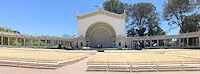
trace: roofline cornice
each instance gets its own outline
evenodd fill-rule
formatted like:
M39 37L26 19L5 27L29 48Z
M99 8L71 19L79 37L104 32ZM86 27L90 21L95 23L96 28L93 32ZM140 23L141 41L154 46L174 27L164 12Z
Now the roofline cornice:
M112 17L120 19L126 19L126 15L127 17L126 13L120 14L113 13L102 9L103 8L99 8L99 9L93 12L91 12L87 14L82 15L78 15L76 16L78 20L86 19L87 18L100 14L106 15Z

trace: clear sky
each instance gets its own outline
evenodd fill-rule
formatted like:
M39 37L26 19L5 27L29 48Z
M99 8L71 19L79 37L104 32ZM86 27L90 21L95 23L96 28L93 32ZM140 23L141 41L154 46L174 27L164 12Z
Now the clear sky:
M81 14L85 14L96 10L99 9L93 6L103 4L104 1L107 1L105 0L0 0L0 26L3 27L9 28L20 31L22 34L41 35L60 36L65 35L63 34L73 35L77 35L78 33L77 26L76 11L78 10L80 15ZM131 4L135 4L139 2L150 2L154 4L157 8L157 11L161 13L163 10L162 3L167 0L122 0L120 1L125 2ZM162 21L160 25L161 25L162 29L168 33L166 34L178 34L178 29L172 30L169 33L169 27L167 23Z

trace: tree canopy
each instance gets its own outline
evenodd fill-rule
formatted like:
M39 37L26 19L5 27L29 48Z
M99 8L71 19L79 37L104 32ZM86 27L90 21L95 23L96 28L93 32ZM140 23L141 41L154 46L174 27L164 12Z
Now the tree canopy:
M121 2L118 0L108 0L104 2L103 6L105 10L119 14L125 13L124 12L124 10L126 10L127 16L127 28L128 26L127 31L127 36L143 36L147 35L150 36L155 35L162 34L162 35L166 33L159 27L159 20L160 22L159 14L160 13L156 12L156 7L151 3L146 3L130 4L130 5L126 3Z
M105 10L119 14L123 14L125 9L126 11L128 8L128 4L121 2L118 0L108 0L104 2L103 5L104 10Z
M196 1L197 5L197 7L198 5L200 10L200 0L198 0Z
M10 32L17 33L21 33L19 31L10 29L8 28L4 28L0 27L0 31L5 32Z
M198 31L199 24L200 20L198 17L200 14L193 14L191 15L190 15L184 18L183 23L183 28L184 29L180 30L180 34L181 33L193 32Z
M170 26L175 25L176 25L181 28L180 29L181 31L183 28L183 21L185 17L186 17L188 13L190 13L195 9L196 5L195 1L193 0L168 0L166 3L165 1L163 5L164 9L163 16L165 20L169 21L168 25L169 24Z
M156 7L151 3L137 3L139 4L135 4L130 7L129 12L129 16L130 16L132 21L131 21L130 25L134 25L138 27L138 36L146 36L144 35L150 36L162 34L162 35L166 33L159 33L161 32L165 32L159 27L160 17L159 19L159 14L160 13L156 12ZM145 33L146 32L148 33Z

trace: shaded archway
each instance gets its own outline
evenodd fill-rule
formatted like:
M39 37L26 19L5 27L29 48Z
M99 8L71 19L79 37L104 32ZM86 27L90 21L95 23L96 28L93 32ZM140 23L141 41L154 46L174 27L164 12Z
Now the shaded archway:
M113 28L113 27L106 23L102 22L98 22L93 24L87 29L86 35L87 45L91 46L92 48L96 48L98 44L99 45L102 45L103 48L109 48L114 47L113 45L115 44L112 42L115 42L116 34L114 29Z

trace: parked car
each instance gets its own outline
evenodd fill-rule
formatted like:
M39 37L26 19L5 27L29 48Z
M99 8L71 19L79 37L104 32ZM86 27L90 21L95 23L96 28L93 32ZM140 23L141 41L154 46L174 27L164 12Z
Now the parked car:
M88 47L83 47L80 49L86 50L90 50L92 48Z

